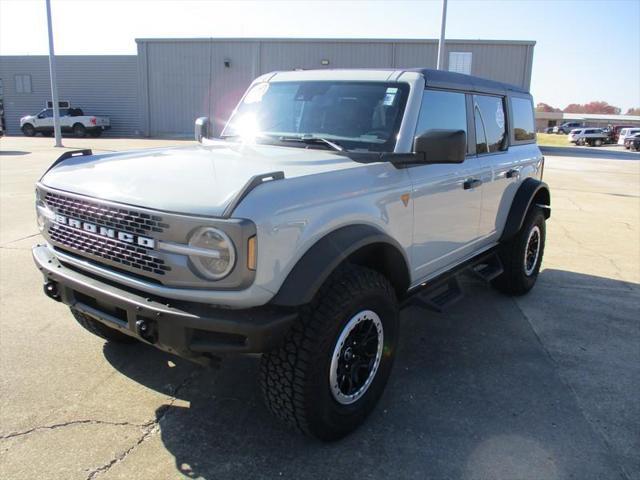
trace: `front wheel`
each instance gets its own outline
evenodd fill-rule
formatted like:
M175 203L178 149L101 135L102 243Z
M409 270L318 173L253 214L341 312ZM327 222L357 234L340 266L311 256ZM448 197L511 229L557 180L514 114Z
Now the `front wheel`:
M356 429L374 408L388 380L394 359L398 335L398 308L395 292L387 279L377 272L363 267L349 265L334 273L323 286L311 304L302 308L298 322L294 325L280 348L263 355L261 362L260 382L267 407L277 417L303 433L326 441L339 439Z
M23 124L22 130L23 134L28 137L32 137L36 135L36 131L33 125L29 124L25 124L24 126Z
M522 295L528 292L535 285L541 265L545 246L546 224L544 213L540 208L534 207L528 213L520 230L513 239L501 245L499 253L504 269L502 274L492 281L493 286L502 292L512 295Z

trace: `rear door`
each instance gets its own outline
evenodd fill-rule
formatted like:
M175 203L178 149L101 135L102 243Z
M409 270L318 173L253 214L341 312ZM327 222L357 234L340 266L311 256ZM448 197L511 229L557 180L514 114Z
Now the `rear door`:
M473 151L468 151L467 159L461 164L437 164L413 166L408 169L412 184L412 195L414 207L414 234L411 254L414 278L423 279L438 273L450 265L458 262L475 249L478 233L482 188L478 184L469 182L478 172L478 166ZM433 129L463 130L473 137L468 116L468 103L466 93L442 90L433 90L427 89L424 93L416 131L416 136Z
M512 98L512 108L509 114L508 98L503 96L473 95L474 117L478 159L482 167L483 196L479 232L480 237L486 242L490 243L498 240L506 222L506 218L517 189L524 176L529 174L528 163L538 161L539 150L520 146L535 141L535 134L532 104L530 98ZM510 145L508 121L513 125L516 121L517 129L513 129L513 141L518 145Z

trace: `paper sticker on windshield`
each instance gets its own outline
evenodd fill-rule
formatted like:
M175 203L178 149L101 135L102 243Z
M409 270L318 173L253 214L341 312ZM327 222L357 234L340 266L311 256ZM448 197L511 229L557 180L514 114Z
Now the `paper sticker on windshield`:
M398 88L390 87L388 88L387 88L385 96L383 101L383 105L388 106L392 106L394 102L395 97L398 91Z
M504 111L503 110L502 104L498 104L498 106L496 112L496 122L499 128L503 130L505 123Z
M262 98L267 91L269 87L269 83L259 83L252 88L247 94L244 99L243 103L248 104L260 102Z

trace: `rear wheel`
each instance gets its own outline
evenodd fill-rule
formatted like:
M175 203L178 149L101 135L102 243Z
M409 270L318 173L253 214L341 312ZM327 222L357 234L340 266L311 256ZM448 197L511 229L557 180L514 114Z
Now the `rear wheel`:
M73 132L75 136L82 138L86 136L86 129L83 124L77 123L73 126Z
M114 343L134 343L138 341L134 338L119 331L108 327L102 323L72 308L71 307L71 312L79 324L88 331L97 336Z
M492 282L493 286L502 292L513 295L522 295L526 293L535 285L541 265L544 252L546 230L545 217L540 208L534 207L528 212L522 227L515 237L501 246L499 253L504 269L503 273Z
M28 137L32 137L35 136L36 131L33 125L26 123L28 124L23 125L22 127L22 131L24 135Z
M327 441L341 438L357 428L374 408L385 387L394 359L398 333L398 308L395 293L388 280L379 273L364 267L348 266L333 274L322 287L311 304L302 308L298 322L294 325L280 348L263 355L261 362L260 382L267 407L277 417L303 433Z

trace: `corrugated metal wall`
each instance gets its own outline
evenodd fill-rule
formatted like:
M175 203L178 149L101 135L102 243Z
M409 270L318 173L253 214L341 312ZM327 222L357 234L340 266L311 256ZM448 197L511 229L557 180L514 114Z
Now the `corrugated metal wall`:
M215 119L218 132L251 80L261 74L278 70L325 68L381 68L436 67L437 40L326 40L304 39L154 39L137 41L139 56L58 56L59 97L91 114L103 114L111 117L112 129L108 134L114 136L144 135L149 136L191 135L195 118L205 115ZM0 56L0 76L4 85L5 124L9 134L19 133L19 117L39 112L50 97L48 62L47 56ZM473 52L472 74L519 85L528 88L530 83L534 42L448 40L446 44L444 68L448 68L448 52ZM17 94L14 76L18 74L30 74L32 79L33 93ZM321 60L329 60L329 65L322 65Z
M86 114L105 115L110 116L112 129L105 134L112 136L131 136L140 134L139 121L137 57L131 56L57 56L57 70L60 100L70 101L73 106L81 107ZM1 56L0 61L0 77L3 81L4 90L5 126L9 134L19 134L19 118L27 114L34 114L40 111L51 98L48 57L44 56ZM31 74L32 93L17 93L15 78L19 74Z
M437 40L319 40L297 39L149 39L138 40L138 59L140 67L141 115L141 127L143 134L152 136L192 134L195 117L206 115L215 119L218 132L251 80L260 74L278 70L329 68L357 68L420 67L435 68L437 56ZM448 52L473 52L472 74L529 88L534 42L448 40L446 44L444 68L448 68ZM321 60L328 60L330 65L322 66ZM225 60L229 62L229 67L224 67Z

